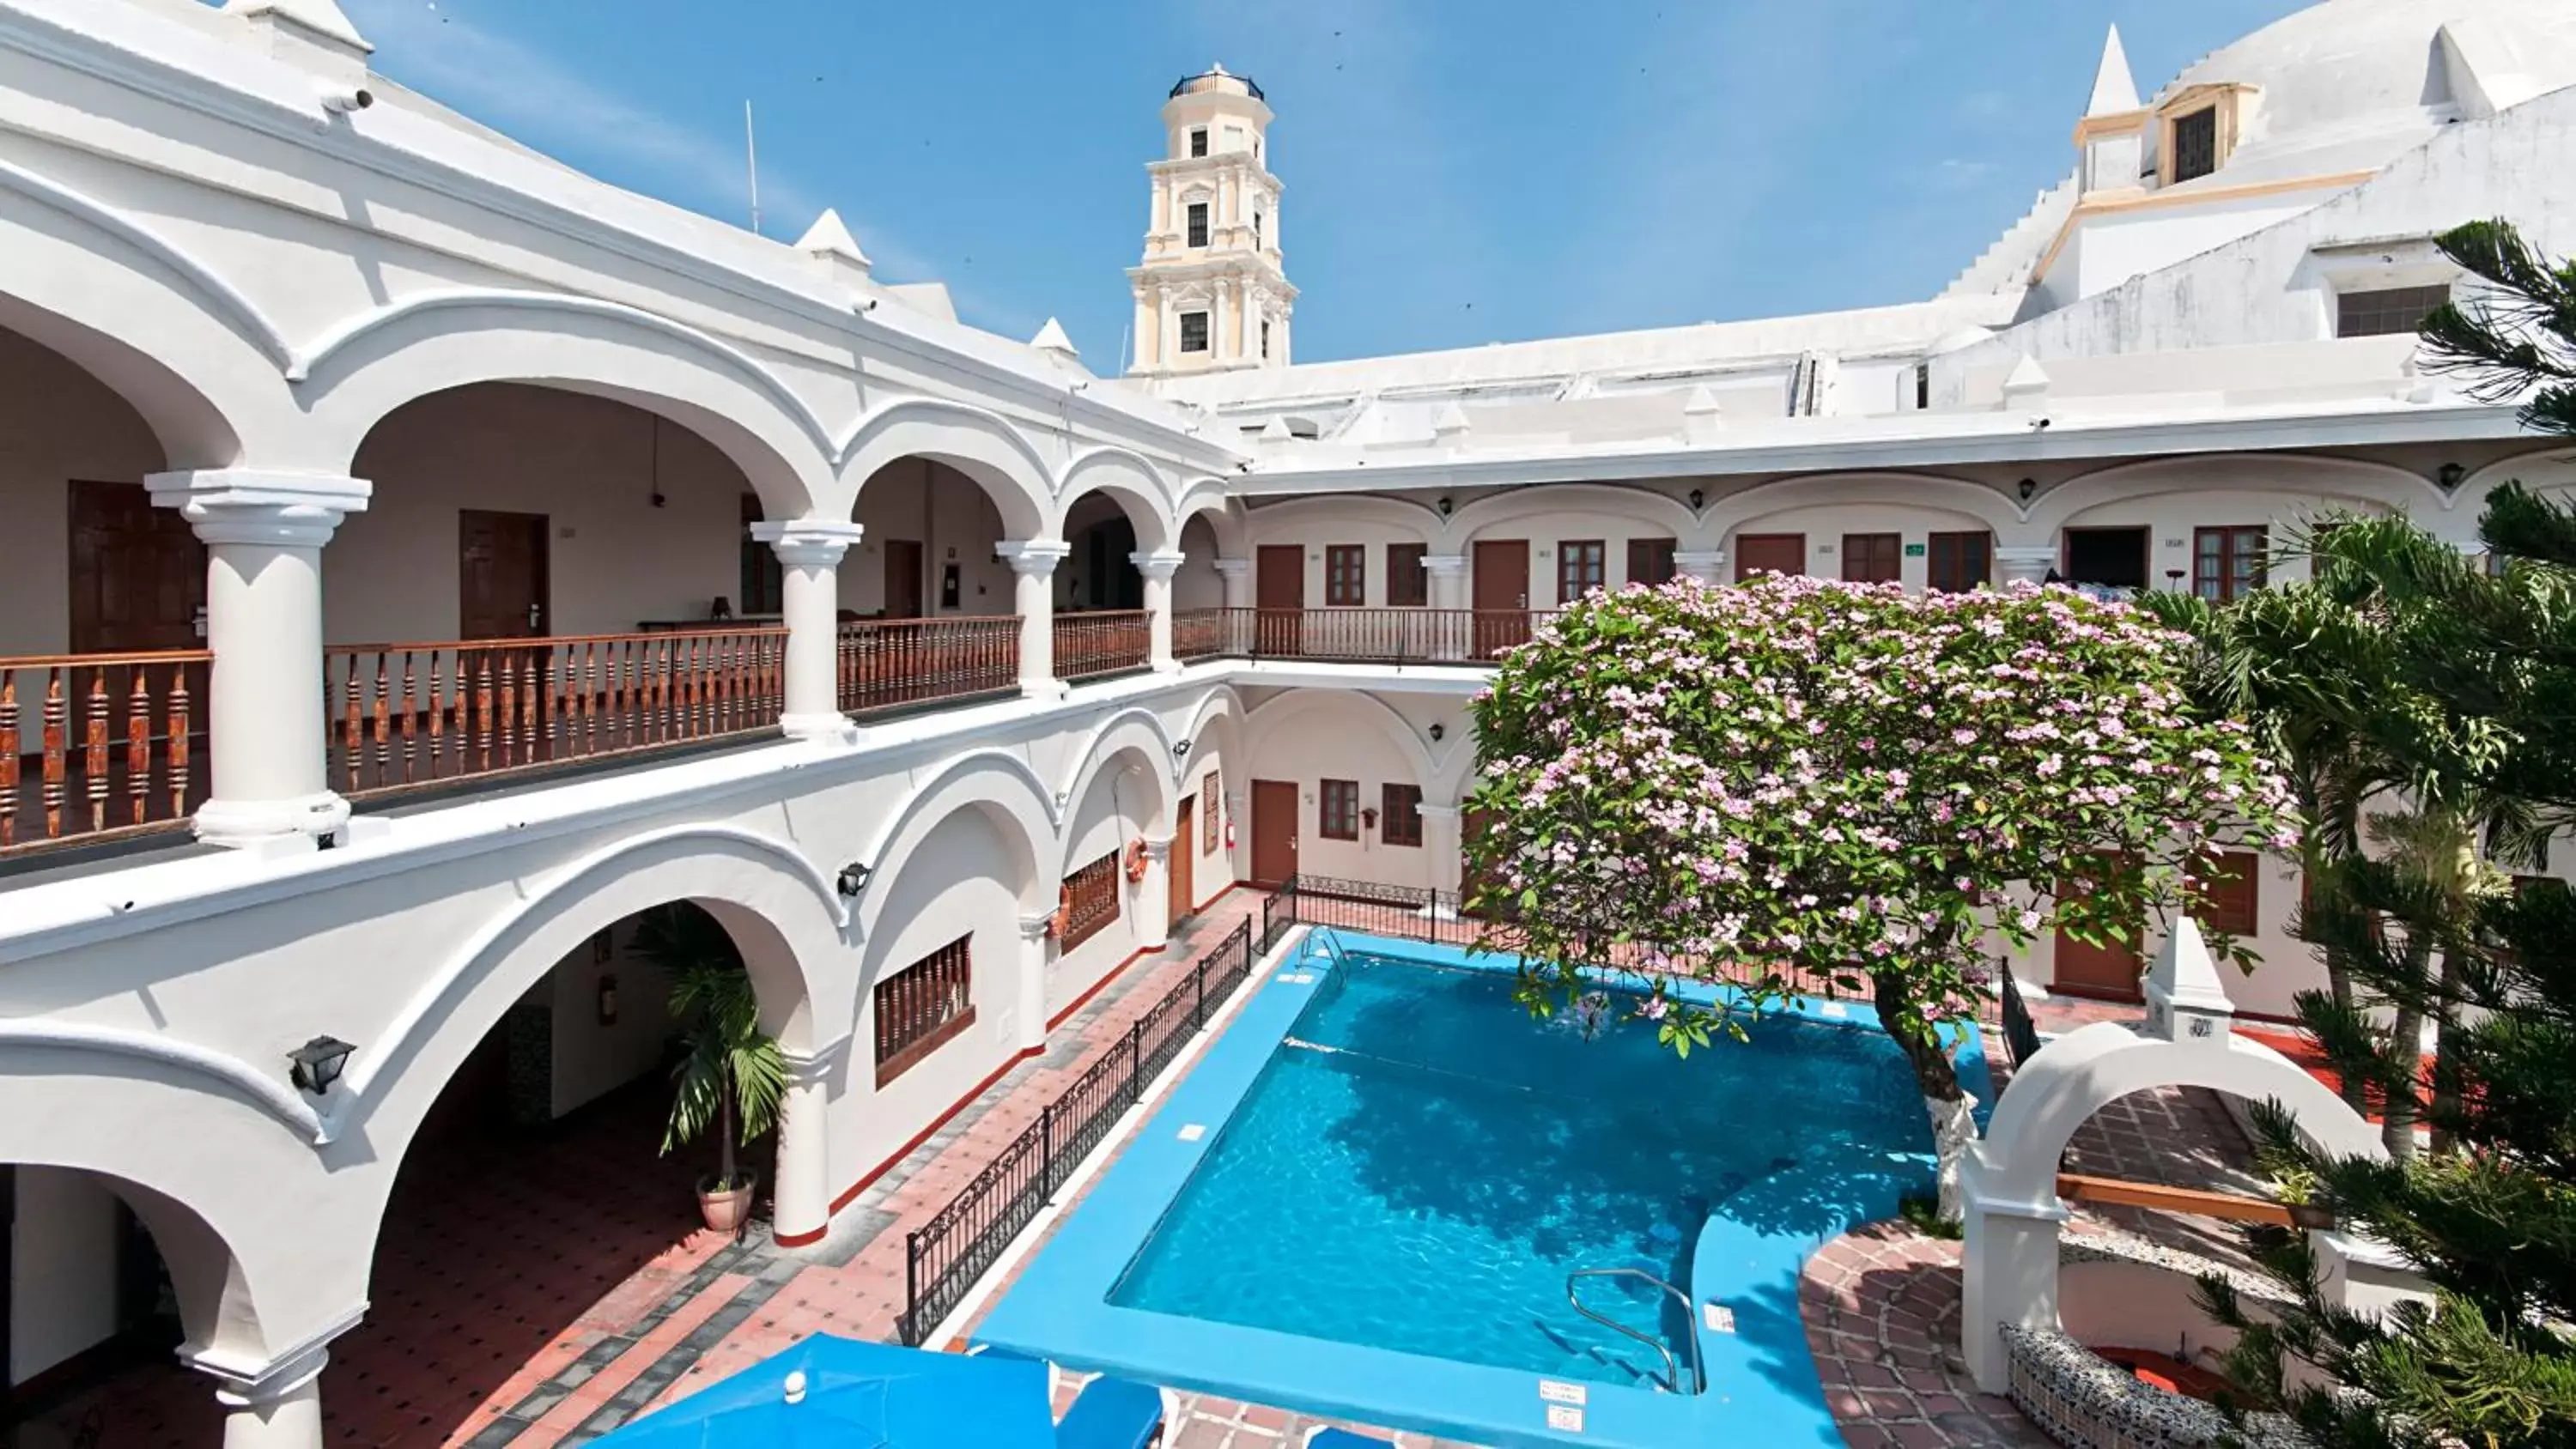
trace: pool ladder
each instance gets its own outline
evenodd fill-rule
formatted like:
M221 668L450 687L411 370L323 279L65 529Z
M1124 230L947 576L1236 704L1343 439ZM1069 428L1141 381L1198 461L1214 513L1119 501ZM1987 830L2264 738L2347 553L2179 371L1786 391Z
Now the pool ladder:
M1654 1350L1663 1359L1667 1370L1665 1381L1668 1392L1698 1394L1706 1391L1706 1377L1690 1297L1665 1280L1634 1266L1575 1270L1566 1279L1566 1295L1571 1306L1584 1317ZM1682 1389L1679 1362L1667 1343L1598 1312L1581 1301L1579 1287L1581 1279L1625 1277L1640 1280L1679 1303L1683 1311L1691 1357L1691 1388Z

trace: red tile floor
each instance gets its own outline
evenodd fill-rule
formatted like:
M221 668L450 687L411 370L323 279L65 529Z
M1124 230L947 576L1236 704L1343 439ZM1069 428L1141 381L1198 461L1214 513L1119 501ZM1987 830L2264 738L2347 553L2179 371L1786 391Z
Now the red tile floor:
M760 1226L736 1244L696 1229L691 1161L664 1161L655 1151L662 1100L657 1082L535 1135L425 1141L395 1194L367 1321L335 1344L322 1387L328 1441L336 1446L550 1445L586 1442L640 1412L775 1353L815 1330L890 1339L903 1295L903 1230L931 1214L1202 954L1260 905L1257 894L1232 891L1177 934L1169 952L1133 964L1068 1022L1046 1057L1021 1064L844 1210L831 1238L811 1249L779 1250ZM1974 1397L1951 1364L1957 1289L1955 1250L1879 1226L1836 1240L1810 1266L1801 1302L1834 1405L1853 1444L2022 1443L2020 1423L2001 1401ZM0 1437L0 1449L59 1449L91 1411L106 1415L101 1449L197 1448L220 1441L220 1419L208 1380L165 1363L137 1369ZM2137 1099L2118 1105L2079 1136L2069 1161L2145 1172L2162 1162L2180 1132L2209 1171L2233 1171L2244 1146L2223 1113L2196 1102ZM1169 1442L1177 1449L1276 1449L1299 1442L1314 1420L1276 1409L1187 1394ZM2055 1021L2042 1004L2043 1030L2114 1014L2093 1008ZM1404 1449L1433 1449L1435 1440L1403 1434Z

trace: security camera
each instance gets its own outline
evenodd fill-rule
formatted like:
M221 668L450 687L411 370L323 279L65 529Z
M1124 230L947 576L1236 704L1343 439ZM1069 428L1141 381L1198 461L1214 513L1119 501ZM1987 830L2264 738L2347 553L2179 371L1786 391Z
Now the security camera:
M2032 419L2030 425L2033 431L2045 430L2051 426L2052 420L2045 416Z
M880 299L874 298L867 298L860 303L859 310L863 315L872 312L877 309Z
M371 91L363 87L325 89L320 96L320 103L325 111L335 114L346 114L371 107L375 99Z

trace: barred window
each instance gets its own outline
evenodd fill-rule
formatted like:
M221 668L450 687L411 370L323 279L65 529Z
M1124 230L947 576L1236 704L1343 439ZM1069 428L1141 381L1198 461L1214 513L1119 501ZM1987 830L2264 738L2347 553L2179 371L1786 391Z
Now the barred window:
M1059 942L1060 950L1069 952L1118 918L1120 912L1119 855L1114 849L1066 877L1063 884L1069 896L1067 921Z
M1389 783L1382 787L1383 812L1381 840L1384 845L1418 847L1423 844L1420 788L1414 785Z
M876 984L873 993L877 1082L881 1088L973 1024L971 936L959 938Z
M1180 335L1179 348L1183 353L1201 353L1209 351L1209 313L1193 311L1181 314L1179 318Z
M2436 285L2343 292L2337 296L2337 337L2344 338L2418 333L2428 316L2451 299L2448 285Z
M1357 781L1325 779L1321 783L1318 828L1320 838L1342 841L1356 841L1359 837L1359 787Z
M1187 207L1186 219L1187 245L1193 249L1206 248L1209 244L1210 227L1209 220L1209 206L1205 203L1192 203Z
M2174 148L2172 163L2172 182L2181 183L2211 174L2217 169L2217 108L2213 106L2174 119L2171 124L2171 135Z

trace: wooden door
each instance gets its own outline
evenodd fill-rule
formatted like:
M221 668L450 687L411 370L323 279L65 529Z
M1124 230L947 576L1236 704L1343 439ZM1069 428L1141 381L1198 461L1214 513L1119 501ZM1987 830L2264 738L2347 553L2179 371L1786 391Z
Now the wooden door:
M1480 540L1475 543L1472 559L1475 653L1482 658L1526 641L1529 635L1529 546L1527 540Z
M539 638L547 634L549 606L549 519L544 515L471 510L460 510L460 637L467 639Z
M1293 782L1251 781L1252 845L1251 873L1253 885L1268 888L1280 887L1296 874L1298 863L1299 786Z
M205 550L189 523L175 510L152 506L147 490L138 484L73 481L69 493L70 572L70 653L101 653L203 648L198 626L205 597L207 569Z
M2143 960L2139 948L2144 932L2134 927L2128 940L2111 940L2099 945L2077 940L2061 926L2055 933L2052 989L2073 995L2125 1001L2140 1000ZM2069 887L2070 891L2083 889L2078 883Z
M1260 545L1256 557L1257 652L1294 657L1302 651L1305 568L1304 545Z
M1804 573L1806 564L1806 542L1803 534L1741 534L1735 540L1735 578L1738 583L1765 572L1793 575Z
M1842 578L1847 581L1870 583L1900 581L1902 572L1902 537L1894 533L1842 535Z
M923 617L924 581L924 563L923 544L919 541L895 539L886 541L883 568L883 613L887 618L912 619Z
M1167 858L1167 880L1169 889L1168 920L1176 925L1195 912L1194 865L1198 849L1196 825L1196 796L1185 798L1179 803Z

